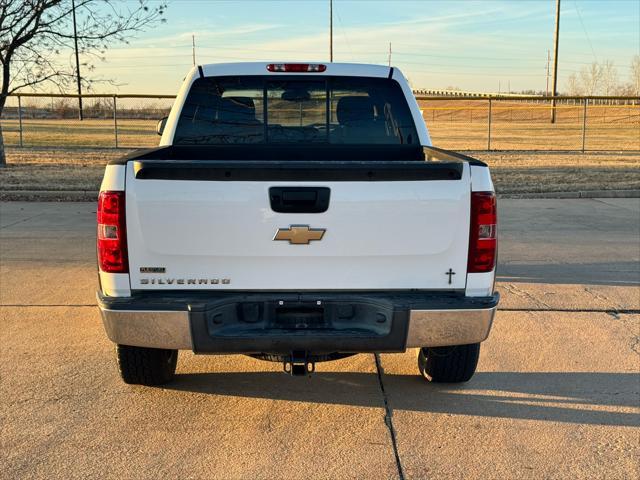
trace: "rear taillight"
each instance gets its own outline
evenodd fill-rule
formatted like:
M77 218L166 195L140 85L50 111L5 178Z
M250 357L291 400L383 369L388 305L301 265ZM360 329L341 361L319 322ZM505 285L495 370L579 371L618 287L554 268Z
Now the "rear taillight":
M471 192L471 220L468 265L468 273L479 273L492 271L495 267L497 244L497 209L495 192Z
M105 191L99 193L97 216L97 251L99 267L101 271L111 273L128 273L128 265L126 235L125 210L125 199L124 192L120 191Z
M327 67L323 64L311 64L287 63L285 64L268 64L266 68L270 72L292 72L297 73L320 72L324 72Z

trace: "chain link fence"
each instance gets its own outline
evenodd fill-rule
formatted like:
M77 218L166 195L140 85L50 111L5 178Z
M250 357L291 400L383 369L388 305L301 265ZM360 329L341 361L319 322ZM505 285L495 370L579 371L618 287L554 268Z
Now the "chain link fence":
M77 147L128 148L140 148L157 146L159 138L156 133L157 120L168 115L175 96L103 95L83 96L83 120L79 119L79 105L77 96L58 95L54 96L36 95L9 96L0 121L3 132L5 145L12 147L53 147L72 148Z
M640 151L640 97L559 97L555 99L536 97L496 97L480 98L458 97L430 97L418 96L418 102L434 143L439 146L456 150L509 150L532 151Z
M454 150L584 151L640 151L640 97L556 97L555 101L544 97L468 97L426 96L418 95L418 102L435 146ZM155 132L157 121L169 113L174 97L158 95L83 95L83 120L79 119L78 97L70 95L25 94L10 96L0 119L6 147L43 147L64 148L85 147L122 148L143 148L157 145L159 139ZM552 113L555 109L555 119L552 123Z

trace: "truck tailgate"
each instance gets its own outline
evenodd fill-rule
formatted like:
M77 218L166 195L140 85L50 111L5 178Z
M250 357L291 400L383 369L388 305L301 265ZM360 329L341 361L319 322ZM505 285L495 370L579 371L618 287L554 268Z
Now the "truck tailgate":
M188 290L199 289L263 290L418 289L449 290L465 288L470 215L470 169L468 163L459 163L457 175L410 175L397 167L380 172L360 166L342 178L313 166L304 177L294 179L284 167L277 171L254 168L251 175L248 170L194 169L176 162L169 173L158 168L150 173L144 162L128 162L126 177L126 213L131 288L135 290ZM324 187L330 190L328 209L319 213L279 213L272 209L270 191L271 187ZM288 242L292 225L324 232L321 238L300 244Z

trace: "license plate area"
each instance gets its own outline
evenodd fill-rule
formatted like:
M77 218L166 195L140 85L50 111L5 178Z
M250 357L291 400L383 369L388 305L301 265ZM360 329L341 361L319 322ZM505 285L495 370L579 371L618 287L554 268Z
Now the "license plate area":
M280 306L276 307L270 328L290 330L288 329L324 329L330 326L325 316L325 308L321 306L308 305L285 306Z

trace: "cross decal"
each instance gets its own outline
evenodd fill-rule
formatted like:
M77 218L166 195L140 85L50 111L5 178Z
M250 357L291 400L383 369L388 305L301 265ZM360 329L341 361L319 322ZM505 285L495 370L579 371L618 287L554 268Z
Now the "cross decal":
M448 272L444 272L446 273L444 274L449 276L448 284L452 284L452 276L455 275L455 271L454 273L451 268L450 268Z

